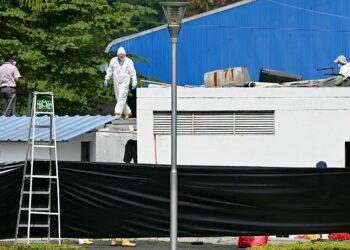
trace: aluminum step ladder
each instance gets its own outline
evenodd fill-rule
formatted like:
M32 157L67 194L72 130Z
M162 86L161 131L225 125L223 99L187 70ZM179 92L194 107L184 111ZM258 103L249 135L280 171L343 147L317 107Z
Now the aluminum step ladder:
M57 148L55 126L54 97L52 92L34 92L32 106L26 157L24 168L17 221L15 239L16 243L18 238L26 235L26 240L28 244L32 241L34 233L40 236L35 235L35 238L43 238L47 237L47 242L50 242L52 235L52 229L57 227L57 232L58 243L61 244L60 198L58 171ZM43 164L35 164L37 151L48 154L49 160Z

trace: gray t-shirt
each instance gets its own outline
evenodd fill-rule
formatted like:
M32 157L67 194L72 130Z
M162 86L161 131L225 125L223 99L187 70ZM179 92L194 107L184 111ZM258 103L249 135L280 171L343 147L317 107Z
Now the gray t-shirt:
M12 87L16 87L16 83L15 79L21 77L21 76L16 66L12 65L12 64L7 62L1 66L0 67L0 87L3 87L7 86Z

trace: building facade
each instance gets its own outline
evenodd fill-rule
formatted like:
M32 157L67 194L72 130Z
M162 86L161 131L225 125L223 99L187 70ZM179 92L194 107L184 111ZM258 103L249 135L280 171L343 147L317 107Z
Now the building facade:
M350 166L350 88L180 88L178 92L178 164L189 165L263 166L270 167L314 167L320 161L325 161L329 167L341 167ZM138 89L138 157L140 163L147 163L170 164L171 149L170 122L171 97L170 88L151 89Z

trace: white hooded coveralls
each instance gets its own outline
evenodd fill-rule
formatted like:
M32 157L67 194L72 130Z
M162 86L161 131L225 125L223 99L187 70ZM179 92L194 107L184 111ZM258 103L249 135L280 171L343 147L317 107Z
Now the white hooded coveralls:
M343 78L347 78L350 77L350 63L348 63L344 65L340 68L339 74L341 74L345 77Z
M113 74L113 79L115 96L117 101L115 108L115 113L120 115L125 114L131 114L131 110L125 101L127 101L128 93L129 89L130 79L132 79L132 86L136 88L137 80L136 71L133 64L132 60L125 56L125 60L120 64L117 56L111 59L105 78L105 80L109 80Z

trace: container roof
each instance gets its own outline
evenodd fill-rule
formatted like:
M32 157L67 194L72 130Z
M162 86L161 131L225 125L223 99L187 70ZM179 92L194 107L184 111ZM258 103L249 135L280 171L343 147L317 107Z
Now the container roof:
M83 134L105 126L105 124L115 120L114 116L77 116L55 116L56 132L56 141L67 141L72 139ZM19 117L14 116L10 117L0 116L0 141L27 141L29 132L30 117L25 116ZM38 128L34 131L36 131L35 140L43 141L49 139L49 130L46 128ZM37 117L36 122L37 125L49 125L49 116L43 116L41 117Z

